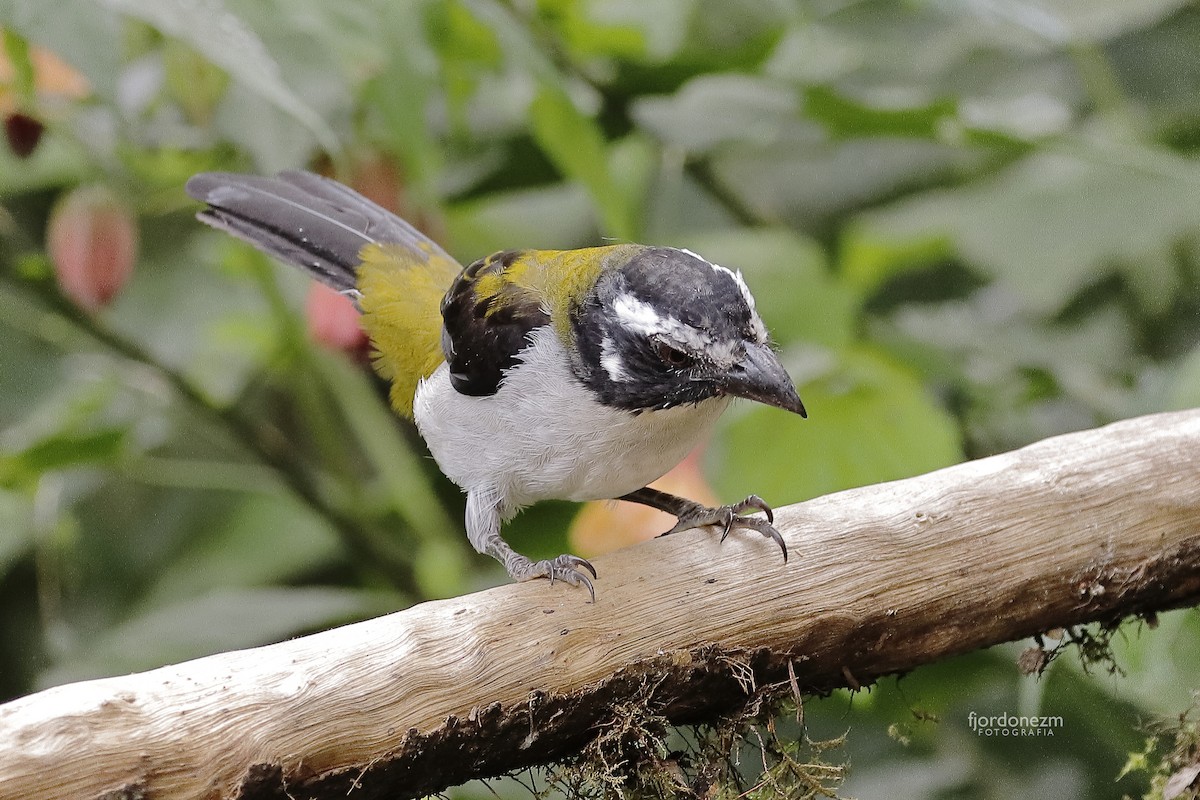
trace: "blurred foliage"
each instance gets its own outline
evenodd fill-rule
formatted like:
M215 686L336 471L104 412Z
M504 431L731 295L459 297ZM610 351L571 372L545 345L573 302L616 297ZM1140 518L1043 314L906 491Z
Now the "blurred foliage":
M433 469L413 431L388 413L382 388L357 359L315 348L304 331L304 280L195 223L181 185L196 170L319 168L357 185L389 186L383 199L441 239L464 262L502 247L581 247L608 237L689 247L745 272L812 415L807 422L748 405L729 414L706 455L707 478L726 500L756 490L777 504L912 474L1130 415L1200 405L1200 59L1200 4L1172 0L909 2L460 0L419 2L287 0L1 0L0 110L12 145L0 153L0 697L267 641L502 581L497 565L471 555L460 532L462 498ZM955 659L859 693L808 702L805 721L820 739L849 732L847 793L864 797L1118 797L1147 790L1147 773L1119 768L1145 745L1144 721L1179 715L1197 685L1198 620L1194 611L1163 614L1155 631L1127 626L1116 642L1117 676L1060 657L1040 681L1019 676L1016 644ZM136 216L142 246L134 272L111 305L91 315L58 294L45 245L47 218L58 197L92 183L107 186ZM979 737L966 726L970 713L1061 713L1064 727L1038 740ZM559 553L573 506L546 503L520 517L511 538L527 552Z

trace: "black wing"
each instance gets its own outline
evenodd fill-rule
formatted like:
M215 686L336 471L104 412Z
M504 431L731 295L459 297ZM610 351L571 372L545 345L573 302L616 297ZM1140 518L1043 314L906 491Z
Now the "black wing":
M495 395L501 384L504 372L518 363L518 355L528 344L531 330L549 323L549 315L536 292L514 281L514 266L523 259L536 258L530 251L504 251L475 262L464 269L444 297L441 308L444 323L442 345L449 368L452 385L460 393L473 396ZM536 265L524 264L534 269Z

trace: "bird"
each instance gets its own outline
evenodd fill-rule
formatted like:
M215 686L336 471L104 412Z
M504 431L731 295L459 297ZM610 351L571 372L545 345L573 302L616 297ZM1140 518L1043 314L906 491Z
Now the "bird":
M729 505L710 507L649 487L703 441L734 398L749 399L806 417L806 410L770 339L742 274L682 248L624 243L568 250L516 249L493 253L464 267L415 226L333 179L305 171L284 171L273 177L225 172L200 172L186 181L185 192L205 205L197 219L307 273L353 301L373 347L373 368L390 383L389 399L397 414L412 420L441 471L466 493L465 528L471 546L499 561L515 582L543 578L585 588L594 603L596 570L588 560L567 553L537 562L515 551L501 536L501 526L526 507L547 499L578 501L619 499L648 505L677 517L669 533L717 525L723 542L732 529L749 529L777 543L787 561L787 546L775 527L772 508L756 494Z

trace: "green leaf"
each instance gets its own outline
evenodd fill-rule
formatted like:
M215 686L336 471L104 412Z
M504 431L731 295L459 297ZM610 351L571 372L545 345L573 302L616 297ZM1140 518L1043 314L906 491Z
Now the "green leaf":
M1144 0L1135 4L1120 0L1089 0L1077 3L1068 2L1028 6L1022 5L981 7L968 4L947 6L938 8L947 18L975 31L976 39L1007 45L1014 30L1033 33L1043 40L1055 43L1082 43L1101 42L1127 33L1154 26L1187 5L1187 0Z
M32 501L25 495L0 489L0 582L6 575L13 564L32 548L34 541L33 510Z
M30 469L37 472L44 472L76 464L112 461L123 451L127 432L123 427L79 435L66 434L49 437L28 448L22 455L23 462Z
M40 440L16 455L0 457L0 484L11 486L35 479L43 473L82 465L111 462L117 459L124 450L128 431L123 428L113 428L87 433L56 433Z
M57 0L52 4L37 0L13 0L0 4L0 26L12 29L32 46L47 48L56 53L87 78L89 87L101 97L111 102L116 101L121 68L122 20L101 3L90 0ZM97 142L89 142L93 148L104 146Z
M622 194L624 205L631 215L635 228L629 237L634 241L643 241L647 231L647 210L659 163L658 148L648 137L635 132L613 143L609 148L608 168L618 191Z
M895 108L881 108L850 99L825 86L813 86L805 90L804 115L823 125L832 136L842 138L877 136L895 136L939 138L947 122L957 119L957 101L952 98L944 98L925 105Z
M697 71L756 71L771 54L780 41L787 21L798 17L793 4L776 2L772 0L742 0L732 3L722 0L690 0L678 3L688 14L680 50L673 59L675 67L684 67ZM659 14L662 4L648 3L645 14ZM663 15L669 20L680 18L669 12Z
M779 506L849 488L912 476L957 463L962 459L961 442L953 418L931 398L916 376L898 364L868 349L848 351L832 371L799 387L810 417L806 420L761 406L744 406L722 427L708 455L721 496L730 499L756 493Z
M57 355L46 345L46 338L54 338L61 342L70 341L71 330L56 317L39 309L24 292L11 291L9 286L0 283L0 332L5 344L0 350L0 424L7 428L14 420L29 416L34 409L41 410L47 399L59 393L63 380L63 366ZM32 280L44 279L40 275Z
M461 4L480 25L478 31L487 31L497 44L488 47L497 47L504 58L539 81L551 85L557 85L562 78L547 49L539 44L525 20L508 4L490 0L459 0ZM483 33L477 33L476 38L483 38Z
M11 85L14 92L23 103L31 103L34 99L34 71L30 56L30 50L28 42L14 31L4 27L2 32L3 50L12 73L11 80Z
M163 218L147 228L138 272L115 303L111 323L130 339L145 343L160 361L183 372L219 403L237 397L277 349L279 333L268 313L261 294L255 291L243 273L238 274L238 259L249 259L249 248L207 231L188 218ZM297 273L296 283L307 285Z
M225 6L222 0L208 0L204 4L184 0L109 0L108 4L112 9L141 20L163 32L187 42L214 63L228 71L232 77L260 97L286 113L309 130L328 153L338 153L341 148L336 136L323 119L298 96L285 82L279 65L258 36Z
M786 138L795 139L807 132L813 140L820 134L811 127L807 129L798 116L800 105L795 90L783 83L749 75L718 73L693 78L672 95L639 97L631 105L630 114L638 125L661 141L692 153L704 153L724 144L766 145Z
M893 276L929 265L953 255L953 247L946 237L939 234L900 240L893 237L880 237L871 226L851 222L844 228L840 247L839 272L849 283L865 294L873 292Z
M564 35L570 38L571 46L581 54L601 58L611 58L617 55L625 61L661 63L673 57L686 42L697 4L696 0L674 0L668 3L647 3L640 0L606 0L600 3L579 3L574 0L557 0L553 5L563 7L570 16L566 22Z
M1132 773L1151 770L1150 757L1156 749L1157 741L1156 737L1148 737L1145 742L1145 746L1142 751L1129 753L1127 761L1114 779L1118 781Z
M504 52L495 30L479 18L480 12L473 13L463 2L433 3L429 8L430 43L437 49L437 66L446 100L450 128L456 133L464 133L470 130L468 106L482 76L498 70L504 62Z
M542 149L565 177L579 182L586 187L601 214L607 234L621 240L632 240L636 233L630 209L608 170L608 157L605 139L596 122L579 111L565 92L554 86L542 85L530 107L530 119L533 135Z
M1023 298L1030 307L1043 313L1057 313L1080 291L1119 269L1149 312L1161 312L1178 280L1173 261L1163 255L1171 244L1200 231L1200 205L1193 201L1200 186L1200 168L1191 160L1162 151L1130 146L1102 146L1070 153L1039 152L991 178L969 186L919 195L861 217L862 235L872 242L890 242L902 250L929 247L930 241L946 240L964 260L994 277L1001 286Z
M1200 640L1200 608L1171 610L1157 615L1157 625L1151 635L1142 625L1133 626L1139 635L1114 636L1111 643L1114 660L1124 669L1120 686L1121 695L1136 702L1138 706L1163 719L1172 717L1195 703L1195 687L1200 685L1200 664L1192 655L1195 642Z
M454 243L453 253L465 264L485 254L504 249L527 248L563 249L582 246L595 238L593 207L585 190L577 184L556 184L551 186L522 190L494 192L479 199L458 204L448 209L446 219L449 241Z
M886 320L874 319L869 330L873 339L917 369L928 381L946 387L965 407L959 413L975 453L1000 452L1070 430L1077 430L1136 413L1128 382L1142 363L1133 346L1134 331L1125 313L1115 304L1099 305L1077 321L1048 322L1018 303L1018 297L987 287L962 300L906 305Z
M215 523L209 530L199 533L159 571L153 588L147 596L148 605L165 605L185 598L199 596L221 587L248 587L288 581L337 558L340 550L338 537L323 520L289 494L243 496L225 519Z
M432 90L436 86L438 65L436 54L422 36L418 9L406 3L386 3L381 10L380 24L385 26L390 41L394 42L379 73L364 85L362 99L369 135L402 159L407 188L416 188L419 201L428 202L433 182L442 164L441 143L435 140L427 121Z
M194 49L177 40L168 40L162 50L166 84L170 89L172 97L181 107L189 120L197 124L206 124L210 122L214 111L225 92L229 81L228 73L218 68ZM179 159L179 154L172 151L166 154L152 154L160 158Z
M51 135L43 137L36 150L29 158L21 159L6 146L0 148L0 190L6 197L14 198L26 193L49 192L56 191L62 187L81 183L94 177L94 168L91 155L80 142L70 138ZM40 260L37 252L19 256L23 261L34 263ZM9 220L6 214L0 214L0 224L4 229L4 236L8 236Z
M510 18L501 10L485 2L466 2L449 2L431 7L430 16L435 33L433 41L440 49L442 60L449 69L468 61L494 69L501 67L504 59L504 51L500 39L501 34L518 40L522 35L520 31L506 26L502 34L488 25L486 21L502 19L511 23Z
M646 53L645 33L640 26L631 24L631 20L621 20L612 15L612 4L595 4L581 3L576 0L542 0L538 5L538 14L547 19L547 23L555 28L569 50L580 58L608 58L639 59Z
M711 164L714 175L762 219L786 222L803 231L840 223L847 212L900 195L919 187L948 180L968 168L976 168L982 154L964 147L923 138L905 137L876 137L824 142L824 135L816 125L807 123L815 133L798 128L794 138L755 148L731 148L714 153Z

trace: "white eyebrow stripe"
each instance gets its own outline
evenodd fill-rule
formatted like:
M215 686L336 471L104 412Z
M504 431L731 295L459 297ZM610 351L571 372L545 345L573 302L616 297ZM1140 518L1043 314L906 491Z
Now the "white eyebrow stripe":
M673 316L662 316L648 304L628 293L623 293L615 298L612 305L617 320L628 329L643 336L661 339L689 353L705 354L717 363L732 363L737 356L738 342L715 341L708 332L687 324ZM602 348L602 365L604 353Z
M653 307L628 293L622 293L615 298L612 305L613 310L618 320L626 327L635 332L648 336L661 333L666 325L666 320L658 314Z

